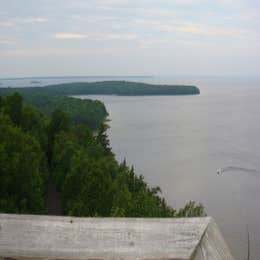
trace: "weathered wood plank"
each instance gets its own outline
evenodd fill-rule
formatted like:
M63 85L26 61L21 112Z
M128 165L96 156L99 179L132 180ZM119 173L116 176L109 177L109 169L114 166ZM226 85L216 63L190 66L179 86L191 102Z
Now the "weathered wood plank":
M164 259L190 259L198 252L198 245L203 242L206 234L210 235L214 233L207 233L210 224L213 223L210 217L202 218L168 219L124 218L84 218L20 215L14 215L0 214L0 256L4 257L19 258L65 259ZM221 254L217 260L232 258L225 258L225 254ZM205 242L203 245L205 250L208 244ZM214 254L214 249L213 247L210 254ZM223 247L224 251L229 249L227 247ZM221 237L217 230L217 235ZM212 259L210 258L200 258L203 259Z
M204 233L200 242L197 247L196 251L194 253L194 260L208 260L206 259L215 260L223 259L230 260L234 260L227 245L222 236L214 220L212 219L211 219L209 224Z

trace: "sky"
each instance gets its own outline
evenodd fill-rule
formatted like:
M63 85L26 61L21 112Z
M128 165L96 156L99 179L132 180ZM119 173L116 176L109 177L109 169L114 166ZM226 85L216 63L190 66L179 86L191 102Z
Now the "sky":
M0 77L61 76L79 75L83 76L98 75L156 75L160 76L189 75L239 76L254 77L259 76L260 60L260 0L255 0L0 0Z

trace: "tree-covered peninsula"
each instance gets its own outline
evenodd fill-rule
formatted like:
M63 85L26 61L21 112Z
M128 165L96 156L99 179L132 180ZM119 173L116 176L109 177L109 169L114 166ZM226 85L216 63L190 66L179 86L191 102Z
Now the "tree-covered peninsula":
M80 112L69 114L64 111L66 107L61 106L48 113L43 113L44 105L39 109L32 106L25 102L20 94L16 93L0 97L0 212L10 213L55 214L77 216L105 216L148 217L159 217L202 216L206 214L202 205L191 202L178 211L167 205L161 194L160 187L150 187L144 180L143 175L137 175L133 167L129 167L126 162L117 162L109 144L109 140L106 131L108 126L102 121L94 127L86 121L76 120L72 118ZM86 109L93 111L92 117L98 116L99 112L94 114L96 103L89 102ZM56 201L56 211L50 211L49 201ZM70 104L77 103L81 104L81 100L70 98ZM73 110L81 109L81 105L74 105ZM54 193L49 187L55 187Z
M200 90L196 86L180 85L168 85L150 84L137 82L119 81L102 81L100 82L92 82L66 83L54 85L50 85L42 87L18 88L15 89L5 88L0 89L0 93L3 92L16 91L21 93L32 94L42 94L69 95L125 95L129 96L148 95L190 95L199 94Z

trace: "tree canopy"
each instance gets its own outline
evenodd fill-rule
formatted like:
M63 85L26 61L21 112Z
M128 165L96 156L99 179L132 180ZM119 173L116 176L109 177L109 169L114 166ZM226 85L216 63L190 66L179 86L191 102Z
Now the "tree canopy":
M79 82L65 83L53 85L49 85L42 87L29 87L12 89L10 88L0 88L0 92L7 92L12 90L17 91L21 93L32 94L41 94L64 95L125 95L129 96L144 95L190 95L199 94L200 92L199 88L195 86L187 85L173 85L151 84L139 82L121 81L100 81L98 82Z
M85 124L70 123L70 116L61 109L55 109L49 116L43 113L36 108L24 103L20 94L16 93L0 98L0 212L23 213L31 213L36 214L49 213L45 203L48 196L48 183L52 182L61 196L62 214L75 216L152 217L182 217L201 216L205 215L204 207L194 202L189 203L179 210L174 209L168 205L162 195L159 187L150 187L145 181L142 175L137 175L133 167L129 167L125 160L121 163L117 162L111 149L106 131L108 126L103 121L96 131L91 130L91 126ZM95 103L89 103L90 109L95 109ZM74 99L72 103L81 103L81 100Z

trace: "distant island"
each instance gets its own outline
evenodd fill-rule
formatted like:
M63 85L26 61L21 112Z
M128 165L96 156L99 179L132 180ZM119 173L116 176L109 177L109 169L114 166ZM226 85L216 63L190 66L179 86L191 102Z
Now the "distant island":
M52 112L56 109L62 110L64 112L68 115L73 123L82 123L88 125L89 128L96 129L104 121L108 114L103 103L97 100L84 99L84 100L72 98L68 96L77 95L106 95L133 96L156 95L192 95L199 94L200 90L196 86L174 85L159 85L136 82L122 81L99 81L101 82L73 83L67 83L43 86L44 87L36 86L20 87L16 88L10 87L0 87L0 95L9 95L13 93L20 93L26 103L34 106L44 112L47 116L51 116Z
M38 87L12 88L0 89L0 93L6 92L8 93L16 91L22 94L31 94L35 93L40 94L70 95L119 95L132 96L155 95L191 95L200 94L200 90L196 86L182 85L165 85L142 83L138 82L120 81L102 81L98 82L91 82L65 83L53 85L49 85L42 87Z
M38 81L30 81L30 84L40 84L42 82Z

